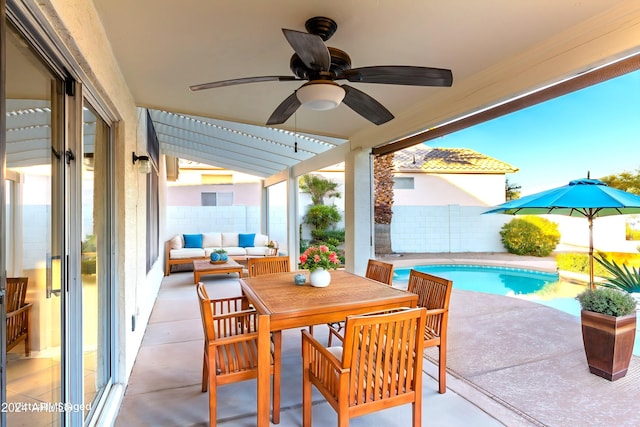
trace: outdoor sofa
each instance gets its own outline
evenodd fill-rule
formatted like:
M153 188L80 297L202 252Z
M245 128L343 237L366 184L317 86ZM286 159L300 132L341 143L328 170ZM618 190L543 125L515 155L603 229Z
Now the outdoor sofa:
M208 259L212 252L219 249L224 249L230 257L247 257L272 255L274 250L268 246L269 242L268 236L262 234L230 232L209 232L198 234L180 234L167 241L165 247L165 276L171 275L171 266L182 264L192 264L194 260Z

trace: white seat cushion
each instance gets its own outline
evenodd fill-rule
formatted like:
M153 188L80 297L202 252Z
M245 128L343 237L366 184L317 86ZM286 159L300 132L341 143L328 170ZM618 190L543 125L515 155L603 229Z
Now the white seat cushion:
M250 256L261 256L270 255L271 248L261 246L259 247L252 247L242 248L246 250L246 254Z
M182 249L176 249L170 251L170 258L173 259L201 258L205 256L205 250L200 248L184 248Z
M246 251L245 248L239 247L223 247L223 249L227 251L228 256L242 256L246 255Z

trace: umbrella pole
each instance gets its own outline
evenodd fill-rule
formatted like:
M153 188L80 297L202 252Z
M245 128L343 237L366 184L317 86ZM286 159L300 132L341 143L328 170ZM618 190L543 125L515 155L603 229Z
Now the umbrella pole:
M589 224L589 289L594 289L594 269L593 246L593 219L590 215L588 218Z

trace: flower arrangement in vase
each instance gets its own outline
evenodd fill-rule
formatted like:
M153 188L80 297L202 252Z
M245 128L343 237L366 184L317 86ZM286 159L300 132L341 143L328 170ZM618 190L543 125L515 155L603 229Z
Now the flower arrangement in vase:
M306 249L304 253L300 257L299 268L310 270L310 275L309 279L312 286L319 287L324 287L329 285L331 278L329 270L337 269L340 264L340 261L335 251L330 250L327 246L323 245L318 246L312 246Z

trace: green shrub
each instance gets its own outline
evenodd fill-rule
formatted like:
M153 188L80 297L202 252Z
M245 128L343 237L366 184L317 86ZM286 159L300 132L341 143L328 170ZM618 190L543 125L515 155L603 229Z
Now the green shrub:
M626 240L631 241L635 241L640 240L640 230L639 230L632 228L630 224L626 224Z
M633 313L636 308L636 301L632 296L625 292L609 288L598 288L587 290L575 297L580 303L583 310L589 311L617 317L627 315Z
M548 256L556 247L560 240L560 234L557 224L539 216L524 216L513 219L502 227L500 233L504 247L511 253L519 255Z
M556 255L556 261L559 270L581 273L585 274L589 274L589 255L584 251L579 253L562 253ZM619 264L624 264L633 267L640 267L640 255L635 253L609 252L602 252L598 251L596 257L605 257ZM602 265L594 260L594 275L603 278L611 277L611 273Z
M95 256L85 256L83 255L81 263L81 274L96 274L96 269L97 261Z
M311 234L314 241L325 241L334 240L338 242L338 244L345 242L345 229L337 230L323 230L317 229L315 230L311 230Z
M311 205L309 208L307 213L304 218L304 222L312 226L316 229L323 230L327 229L330 226L338 222L342 219L342 216L335 205Z
M556 255L556 262L559 270L580 273L589 274L589 257L587 253L561 253Z
M580 273L589 275L589 253L581 252L579 253L562 253L556 255L556 262L559 270ZM606 269L596 262L594 260L594 275L598 277L606 277L607 273Z

